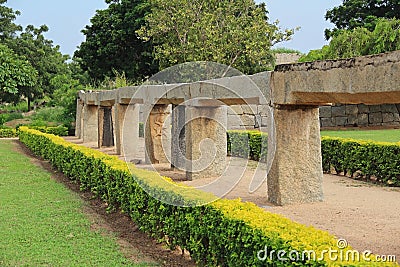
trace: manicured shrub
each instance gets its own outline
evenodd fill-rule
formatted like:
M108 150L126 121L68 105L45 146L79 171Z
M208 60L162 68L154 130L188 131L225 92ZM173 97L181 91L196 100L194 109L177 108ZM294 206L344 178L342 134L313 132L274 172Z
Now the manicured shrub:
M15 129L11 129L3 128L1 129L0 130L0 138L9 138L16 137L18 136L16 131Z
M227 145L228 149L228 155L239 157L246 158L258 161L263 161L264 163L267 159L267 153L268 135L262 132L253 130L252 131L234 130L227 131L228 141Z
M322 137L321 143L323 166L324 172L330 173L332 169L338 174L342 173L349 176L354 177L356 174L358 178L368 179L372 178L381 183L392 186L400 186L400 143L393 143L377 142L338 138Z
M178 246L187 251L198 264L204 266L366 266L367 262L330 261L327 251L337 248L337 240L329 233L299 224L279 215L268 212L249 202L244 203L239 200L217 199L212 195L193 188L177 184L165 177L161 177L158 173L136 168L134 165L120 160L115 156L111 156L89 148L70 143L59 137L24 127L20 127L20 140L37 155L49 161L58 169L72 179L80 182L82 189L89 189L107 203L110 208L119 208L133 219L141 230L164 242L171 248ZM287 254L296 250L300 255L312 249L317 256L315 260L306 253L304 259L290 259ZM368 266L394 266L394 264L368 262ZM278 259L278 251L284 251L286 260ZM265 255L264 251L270 252L264 260L259 260L260 252ZM342 252L346 253L352 247L348 247ZM179 206L169 204L178 202Z

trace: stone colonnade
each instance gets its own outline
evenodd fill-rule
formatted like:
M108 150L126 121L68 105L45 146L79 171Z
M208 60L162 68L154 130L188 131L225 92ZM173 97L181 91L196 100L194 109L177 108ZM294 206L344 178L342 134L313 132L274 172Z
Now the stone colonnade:
M267 180L268 188L268 198L271 202L281 205L323 201L319 113L319 106L334 104L400 104L400 51L389 53L343 60L278 65L273 72L265 72L250 76L239 76L186 84L170 85L145 85L138 87L127 87L112 91L82 92L78 96L77 107L76 135L86 142L97 142L99 147L115 145L117 154L134 155L137 150L139 105L144 105L146 111L145 134L147 163L170 163L171 167L186 170L186 176L188 180L220 175L225 169L226 143L227 105L249 104L267 106L273 110L274 132L270 132L269 147L276 148Z

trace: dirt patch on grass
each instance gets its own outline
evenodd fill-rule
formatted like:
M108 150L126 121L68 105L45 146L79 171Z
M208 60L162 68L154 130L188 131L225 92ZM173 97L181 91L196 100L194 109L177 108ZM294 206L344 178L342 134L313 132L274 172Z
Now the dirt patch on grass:
M156 265L169 266L196 266L187 254L182 254L181 250L172 251L166 248L155 240L139 230L137 225L125 214L120 213L119 211L110 213L106 210L107 206L104 202L97 198L90 192L80 190L79 184L69 179L61 173L54 169L49 162L42 160L36 156L18 140L13 140L15 150L30 157L33 164L41 167L48 171L52 174L52 178L58 182L63 184L72 191L79 195L85 202L84 212L92 222L91 228L95 231L101 231L107 234L114 234L121 249L121 250L127 258L131 259L134 263L147 262L152 262Z

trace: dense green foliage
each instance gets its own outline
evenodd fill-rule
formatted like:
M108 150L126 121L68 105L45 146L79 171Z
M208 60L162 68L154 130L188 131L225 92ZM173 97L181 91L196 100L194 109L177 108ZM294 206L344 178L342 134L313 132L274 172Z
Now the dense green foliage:
M295 30L288 30L282 31L278 26L277 22L269 23L265 4L256 4L254 0L233 1L223 0L203 0L199 1L181 0L149 0L151 7L151 12L146 15L146 24L138 33L142 39L148 41L152 40L154 44L154 54L162 69L182 63L198 61L207 61L220 63L237 69L247 74L251 74L265 70L273 65L274 57L271 48L274 44L291 38Z
M339 30L348 29L353 29L361 27L373 31L380 18L393 19L400 19L400 2L397 0L344 0L342 4L327 11L325 18L337 26L333 30L325 29L325 37L328 39L338 34Z
M326 172L330 172L332 168L333 168L337 174L343 173L352 177L356 176L356 178L374 179L378 182L388 185L395 186L400 186L400 143L389 143L336 138L326 137L322 137L322 147L323 169Z
M208 266L319 266L365 266L365 262L330 262L327 254L321 252L330 248L335 249L337 242L334 237L326 232L322 231L296 223L279 215L267 212L251 203L244 203L239 200L227 200L221 199L205 205L192 206L196 203L207 201L212 198L209 194L196 189L176 184L167 178L160 177L158 173L136 168L132 165L126 163L113 156L107 155L95 150L67 142L61 138L25 128L21 128L20 139L25 144L36 154L48 160L57 168L72 179L80 182L83 189L90 189L112 207L118 206L136 222L141 230L145 231L165 242L172 248L179 246L184 250L189 251L192 258L201 265ZM324 259L316 261L308 260L307 253L303 259L280 261L275 253L264 261L257 259L257 253L266 249L272 251L284 250L287 254L294 249L300 253L305 250L314 250L317 256L324 255ZM170 205L151 196L155 195L164 199L171 199L182 204L182 206ZM394 264L377 263L369 262L368 266L394 266Z
M227 139L228 155L250 159L265 162L267 159L267 146L268 138L267 134L255 130L253 131L232 130L227 132Z
M158 67L152 56L153 47L151 41L144 41L139 39L135 31L144 25L144 17L150 10L149 5L147 0L105 0L109 5L107 9L103 10L98 10L95 15L91 20L91 25L86 26L82 31L86 38L74 55L81 66L83 70L87 70L91 78L100 81L108 77L115 77L115 70L119 73L124 72L129 80L140 82L158 71Z
M89 219L83 212L84 204L77 194L73 194L63 185L51 179L51 173L45 171L31 162L31 159L16 151L16 147L12 142L1 140L0 145L0 201L1 205L0 214L0 266L152 266L151 263L134 264L124 257L113 234L103 229L93 229L93 219Z
M0 100L7 97L8 94L14 95L18 95L23 87L30 87L35 85L38 79L37 72L32 66L25 58L14 53L14 51L2 44L0 44Z
M18 136L16 130L14 129L0 128L0 138L11 138L16 137Z
M333 59L348 58L358 56L374 54L391 51L398 50L400 49L400 20L379 19L373 31L369 31L368 29L360 27L350 30L339 30L335 36L333 36L329 44L318 50L312 50L306 55L301 57L299 61L301 62L319 60Z
M54 76L69 72L66 61L68 57L61 54L58 46L54 46L51 40L46 39L44 35L48 30L47 26L43 25L36 29L33 25L28 25L23 31L21 26L15 24L14 21L20 13L5 6L6 0L0 0L0 36L1 40L0 53L0 62L1 66L0 73L0 102L17 103L23 98L27 99L28 103L28 109L30 109L32 101L46 97L51 97L54 89L49 82Z

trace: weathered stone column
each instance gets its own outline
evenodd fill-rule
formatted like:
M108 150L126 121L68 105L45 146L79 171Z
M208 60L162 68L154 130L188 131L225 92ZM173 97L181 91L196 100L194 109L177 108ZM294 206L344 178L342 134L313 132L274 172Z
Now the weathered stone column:
M171 121L170 117L171 109L170 105L162 104L157 104L152 107L150 113L146 112L148 115L147 120L145 124L145 144L146 164L152 164L169 163L171 144Z
M276 133L275 140L276 146L276 150L271 169L268 175L268 200L279 205L285 205L293 203L302 203L323 201L322 180L323 173L322 168L319 117L319 112L318 107L308 106L299 106L281 105L274 108L274 117Z
M171 168L177 168L175 169L185 170L186 149L185 138L185 105L174 105L172 111L172 116L171 150Z
M99 127L98 136L98 146L99 148L104 147L110 147L114 146L114 134L113 129L112 112L112 108L110 107L100 107L98 116L99 116L98 122L99 124L98 129Z
M140 106L137 104L132 104L128 105L122 104L117 104L114 106L115 126L115 130L116 152L119 155L123 154L126 156L134 156L138 152L139 134L139 114Z
M220 176L224 171L226 167L227 139L226 133L227 123L227 106L213 106L209 107L205 106L187 106L186 111L185 137L186 147L186 156L187 160L186 167L186 179L191 180L207 177Z
M87 105L87 103L84 107L83 116L84 116L83 123L83 142L85 143L94 142L98 142L98 111L99 107L96 105Z
M82 130L83 110L84 106L81 99L80 101L79 97L77 100L76 113L75 131L75 136L79 138L79 139L82 138Z

